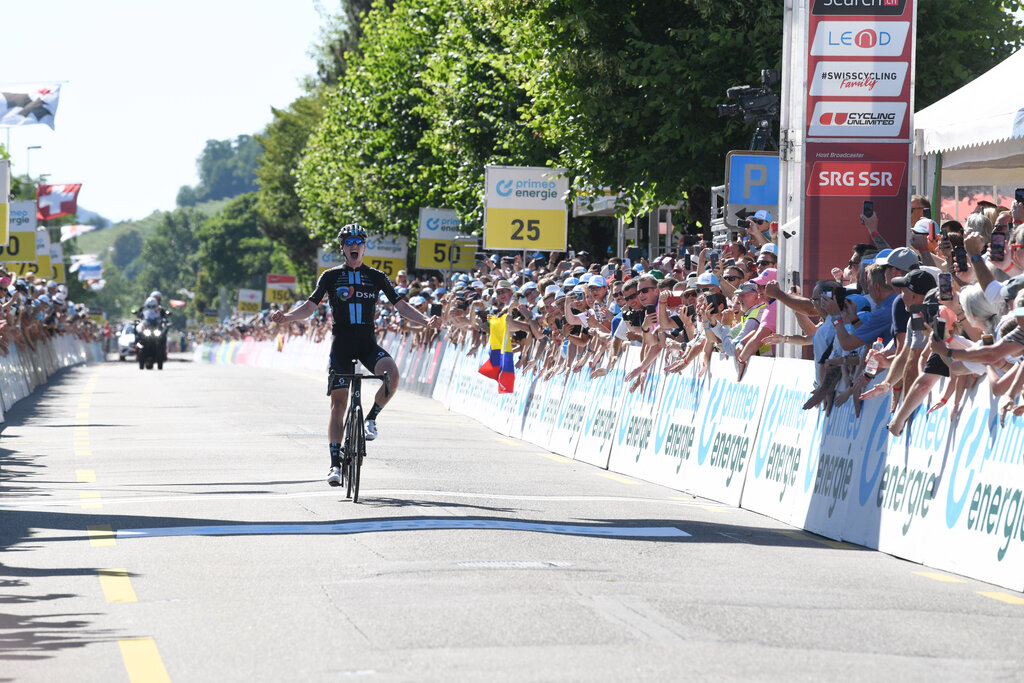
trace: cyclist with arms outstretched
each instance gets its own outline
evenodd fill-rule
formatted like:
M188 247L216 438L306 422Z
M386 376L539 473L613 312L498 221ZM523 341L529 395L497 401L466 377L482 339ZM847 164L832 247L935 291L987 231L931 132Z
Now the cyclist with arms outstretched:
M319 277L315 291L307 300L289 312L277 311L270 317L274 322L283 323L305 319L314 313L325 294L331 307L333 319L333 338L330 356L328 388L331 404L328 432L331 465L327 481L330 486L341 486L342 462L345 456L341 448L348 397L349 380L338 375L353 374L357 359L374 374L388 376L387 388L382 385L375 395L375 402L365 421L365 439L372 440L378 436L376 418L397 389L399 381L398 367L392 357L378 345L374 333L375 309L379 294L383 292L405 319L417 324L436 328L440 326L440 317L422 315L400 295L384 273L362 263L368 233L361 225L352 223L344 226L337 236L345 260L343 264L327 270Z

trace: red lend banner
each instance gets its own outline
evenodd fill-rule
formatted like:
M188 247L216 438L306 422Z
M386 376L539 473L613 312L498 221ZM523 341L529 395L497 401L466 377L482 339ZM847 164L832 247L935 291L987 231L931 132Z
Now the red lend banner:
M906 242L906 225L909 190L908 172L910 148L904 143L869 143L853 141L845 143L806 143L806 156L809 169L804 203L804 291L808 293L818 279L831 279L830 270L834 267L844 268L851 257L853 244L871 242L869 233L859 220L864 208L864 201L873 201L873 212L878 216L878 230L892 246L903 246Z
M297 281L296 276L284 274L268 274L267 279L267 287L274 286L279 288L283 288L289 285L294 286Z

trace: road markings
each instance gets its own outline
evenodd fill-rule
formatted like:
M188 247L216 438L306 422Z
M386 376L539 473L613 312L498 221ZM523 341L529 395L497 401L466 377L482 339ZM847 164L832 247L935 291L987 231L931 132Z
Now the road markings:
M110 525L88 525L87 530L90 540L90 544L94 547L116 546L116 537Z
M558 462L565 463L573 461L570 459L556 454L545 452L536 452L536 455Z
M171 679L167 673L153 638L141 638L119 639L119 644L122 656L131 683L169 683Z
M82 492L79 494L81 507L84 509L98 509L103 507L101 499L101 494L98 492L91 491L89 492Z
M426 519L384 520L356 522L308 524L250 524L119 529L116 534L121 539L184 536L288 535L356 534L378 532L433 530L502 530L619 538L646 538L689 537L690 534L674 526L650 526L644 527L586 524L562 524L540 523L501 519L481 519L427 518Z
M81 412L76 412L75 417L76 421L80 420L84 423L88 422L89 415L88 411L83 411Z
M1024 597L1002 592L976 591L979 595L1011 605L1024 605Z
M598 471L593 474L627 485L642 485L642 482L620 476L608 472Z
M78 469L76 472L76 478L79 483L94 483L96 480L96 476L94 470L88 469Z
M959 577L949 575L935 572L930 572L916 571L911 573L936 581L947 583L967 583L967 581Z
M509 439L502 437L494 437L495 440L512 446L519 447L524 447L524 444L520 443L520 442Z
M86 449L76 448L74 451L73 455L77 457L84 456L90 456L93 454L91 450Z
M97 571L107 603L138 602L137 598L126 569L119 568L115 569L102 569Z
M737 511L732 508L717 507L711 506L703 506L703 509L715 513L734 513Z
M776 533L793 539L815 543L831 548L843 550L856 550L856 546L851 545L829 539L814 536L798 531L780 530L776 530Z

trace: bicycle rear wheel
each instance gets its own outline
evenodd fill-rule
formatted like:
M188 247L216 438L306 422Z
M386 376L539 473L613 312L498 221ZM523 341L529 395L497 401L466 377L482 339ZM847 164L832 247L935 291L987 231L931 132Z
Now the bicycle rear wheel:
M352 488L352 497L353 503L357 503L360 483L360 474L362 461L365 454L365 438L363 414L361 407L357 406L354 418L350 420L354 427L353 440L356 446L350 455L350 480Z

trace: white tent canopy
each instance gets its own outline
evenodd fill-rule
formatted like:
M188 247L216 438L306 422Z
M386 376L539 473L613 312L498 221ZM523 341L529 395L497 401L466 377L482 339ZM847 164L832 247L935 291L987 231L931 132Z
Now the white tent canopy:
M916 144L915 156L920 160L931 158L937 153L942 153L942 185L1024 185L1024 90L1019 86L1024 70L1024 50L1020 50L981 76L939 101L915 114ZM927 165L933 168L933 161Z

